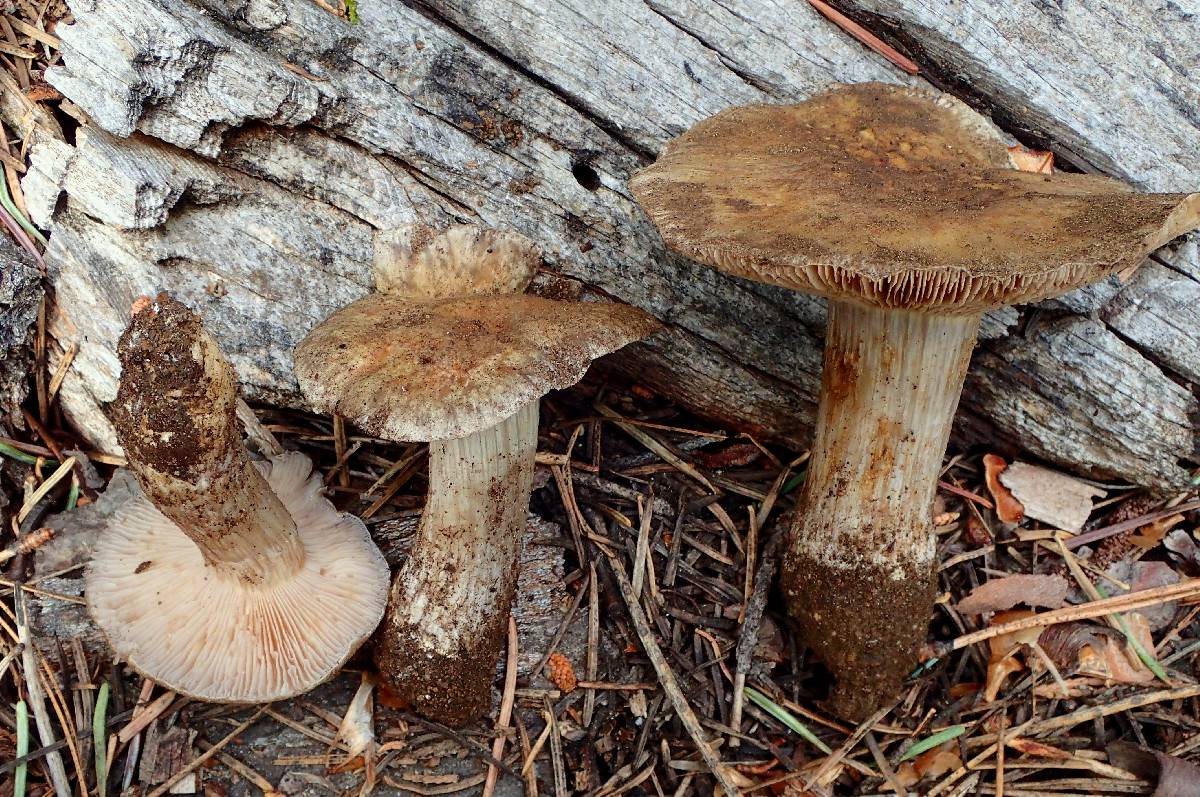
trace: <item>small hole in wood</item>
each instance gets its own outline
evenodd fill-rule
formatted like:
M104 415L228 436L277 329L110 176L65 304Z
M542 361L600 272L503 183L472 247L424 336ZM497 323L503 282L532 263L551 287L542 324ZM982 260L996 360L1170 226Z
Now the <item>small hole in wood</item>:
M599 175L588 161L580 159L573 162L572 167L572 173L578 184L590 191L596 191L601 185L601 181Z

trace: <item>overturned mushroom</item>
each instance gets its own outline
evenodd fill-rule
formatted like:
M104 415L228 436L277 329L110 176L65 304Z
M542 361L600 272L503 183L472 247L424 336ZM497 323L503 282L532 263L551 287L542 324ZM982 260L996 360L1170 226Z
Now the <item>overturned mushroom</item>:
M146 495L118 511L98 541L86 575L86 596L92 614L118 654L149 678L195 698L223 702L267 702L303 692L332 676L377 625L385 609L388 567L359 519L338 513L322 495L322 484L305 455L288 452L264 462L249 461L235 419L238 392L234 372L195 314L163 293L153 304L143 303L118 344L123 376L111 414L129 463Z
M593 360L656 331L657 321L636 308L615 304L561 302L522 294L541 259L536 247L519 235L462 225L440 232L416 225L376 235L376 284L379 291L335 313L296 347L296 372L302 391L316 410L339 414L386 440L430 440L429 497L410 556L395 580L375 655L387 684L424 714L458 725L488 710L495 664L515 592L520 536L528 506L537 440L539 400L546 392L575 384Z
M700 123L669 145L656 163L632 178L632 189L670 246L681 253L738 276L822 295L830 299L822 389L810 467L790 535L782 578L789 606L808 642L837 678L831 706L848 717L861 718L894 694L926 635L934 591L934 544L929 507L981 315L988 308L1053 296L1140 262L1149 252L1200 223L1200 195L1134 193L1115 179L1069 174L1032 174L1008 169L1005 143L984 119L953 98L933 92L879 84L840 86L798 105L734 107Z

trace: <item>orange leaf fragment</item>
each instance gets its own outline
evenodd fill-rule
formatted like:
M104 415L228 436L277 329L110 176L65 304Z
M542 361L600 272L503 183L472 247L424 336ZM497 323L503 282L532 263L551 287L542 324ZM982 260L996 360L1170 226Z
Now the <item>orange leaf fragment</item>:
M1019 604L1024 604L1032 607L1059 608L1065 604L1070 587L1062 576L1055 574L1015 574L999 578L994 578L975 588L957 604L958 612L966 614L982 614L986 612L1010 609Z
M995 503L997 515L1002 522L1013 524L1020 523L1024 516L1024 507L1000 481L999 476L1007 467L1006 460L994 454L988 454L983 457L986 486Z
M131 317L136 316L144 310L151 306L153 301L148 295L140 295L132 304L130 313Z
M550 656L547 662L548 676L551 682L564 694L572 692L576 689L578 681L571 662L563 654L556 652Z
M1052 174L1054 170L1054 157L1053 152L1030 149L1018 144L1008 148L1009 161L1014 168L1021 171L1044 174Z
M1059 760L1070 760L1073 756L1068 752L1040 742L1019 737L1006 740L1006 746L1028 755Z

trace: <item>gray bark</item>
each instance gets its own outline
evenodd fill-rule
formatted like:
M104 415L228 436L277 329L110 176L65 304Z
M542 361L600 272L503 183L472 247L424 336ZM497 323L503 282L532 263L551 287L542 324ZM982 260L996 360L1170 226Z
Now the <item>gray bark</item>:
M668 253L628 193L625 180L674 134L732 102L799 100L832 81L913 81L827 23L800 0L612 0L608 3L460 0L412 6L389 0L360 3L361 23L353 26L306 0L77 0L74 25L62 30L64 63L47 78L92 118L73 146L45 138L24 186L32 213L53 231L49 255L59 296L51 330L63 346L77 340L80 350L61 392L64 410L100 446L115 447L101 408L116 392L115 342L136 295L167 289L201 311L254 397L297 405L290 347L325 315L368 290L371 229L419 218L434 224L456 219L510 226L538 241L548 256L540 290L608 296L641 306L669 323L668 331L619 355L614 364L701 414L791 445L806 445L819 383L824 305L809 297L731 278ZM1111 282L1019 316L1010 310L989 317L960 408L958 439L1026 450L1080 472L1166 488L1187 478L1179 460L1194 458L1198 327L1193 323L1200 272L1194 246L1185 246L1124 286ZM918 56L959 73L1004 123L1153 189L1200 187L1199 136L1180 101L1196 92L1178 68L1200 37L1195 17L1136 12L1117 23L1105 2L1089 0L1059 22L1048 11L1031 32L1013 33L1010 5L996 0L964 0L953 7L977 21L967 30L907 2L860 3L928 44ZM1103 67L1103 76L1079 78L1062 95L1042 86L1038 70L1055 69L1055 81ZM1133 44L1101 52L1087 42L1099 31Z
M43 291L41 275L26 252L18 248L7 235L0 235L0 425L10 422L20 423L20 406L28 394L29 374L33 359L31 344Z

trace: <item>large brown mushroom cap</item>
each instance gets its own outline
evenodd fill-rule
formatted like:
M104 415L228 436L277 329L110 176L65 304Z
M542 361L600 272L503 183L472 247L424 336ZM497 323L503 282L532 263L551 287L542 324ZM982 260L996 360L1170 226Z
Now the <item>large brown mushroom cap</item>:
M749 279L877 306L964 313L1056 295L1136 263L1175 236L1200 225L1200 194L1139 194L1113 179L1062 173L1046 175L1008 169L1005 143L984 119L957 100L936 92L876 83L839 86L798 105L754 105L729 109L701 122L669 144L657 162L633 177L631 188L671 248L689 257Z
M372 294L344 308L325 321L295 348L295 371L303 393L316 411L339 414L374 434L394 440L443 440L463 437L496 424L549 391L568 387L582 378L592 360L651 334L659 328L658 321L640 309L618 304L555 301L536 296L513 294L418 300L396 295Z
M143 496L118 512L98 542L86 575L86 591L92 616L107 635L115 652L137 670L174 690L202 700L239 703L276 700L306 691L332 676L378 625L386 605L389 571L360 519L337 512L323 495L321 478L311 474L311 463L304 455L293 452L256 464L294 520L306 559L298 573L268 585L247 582L206 564L199 547Z

